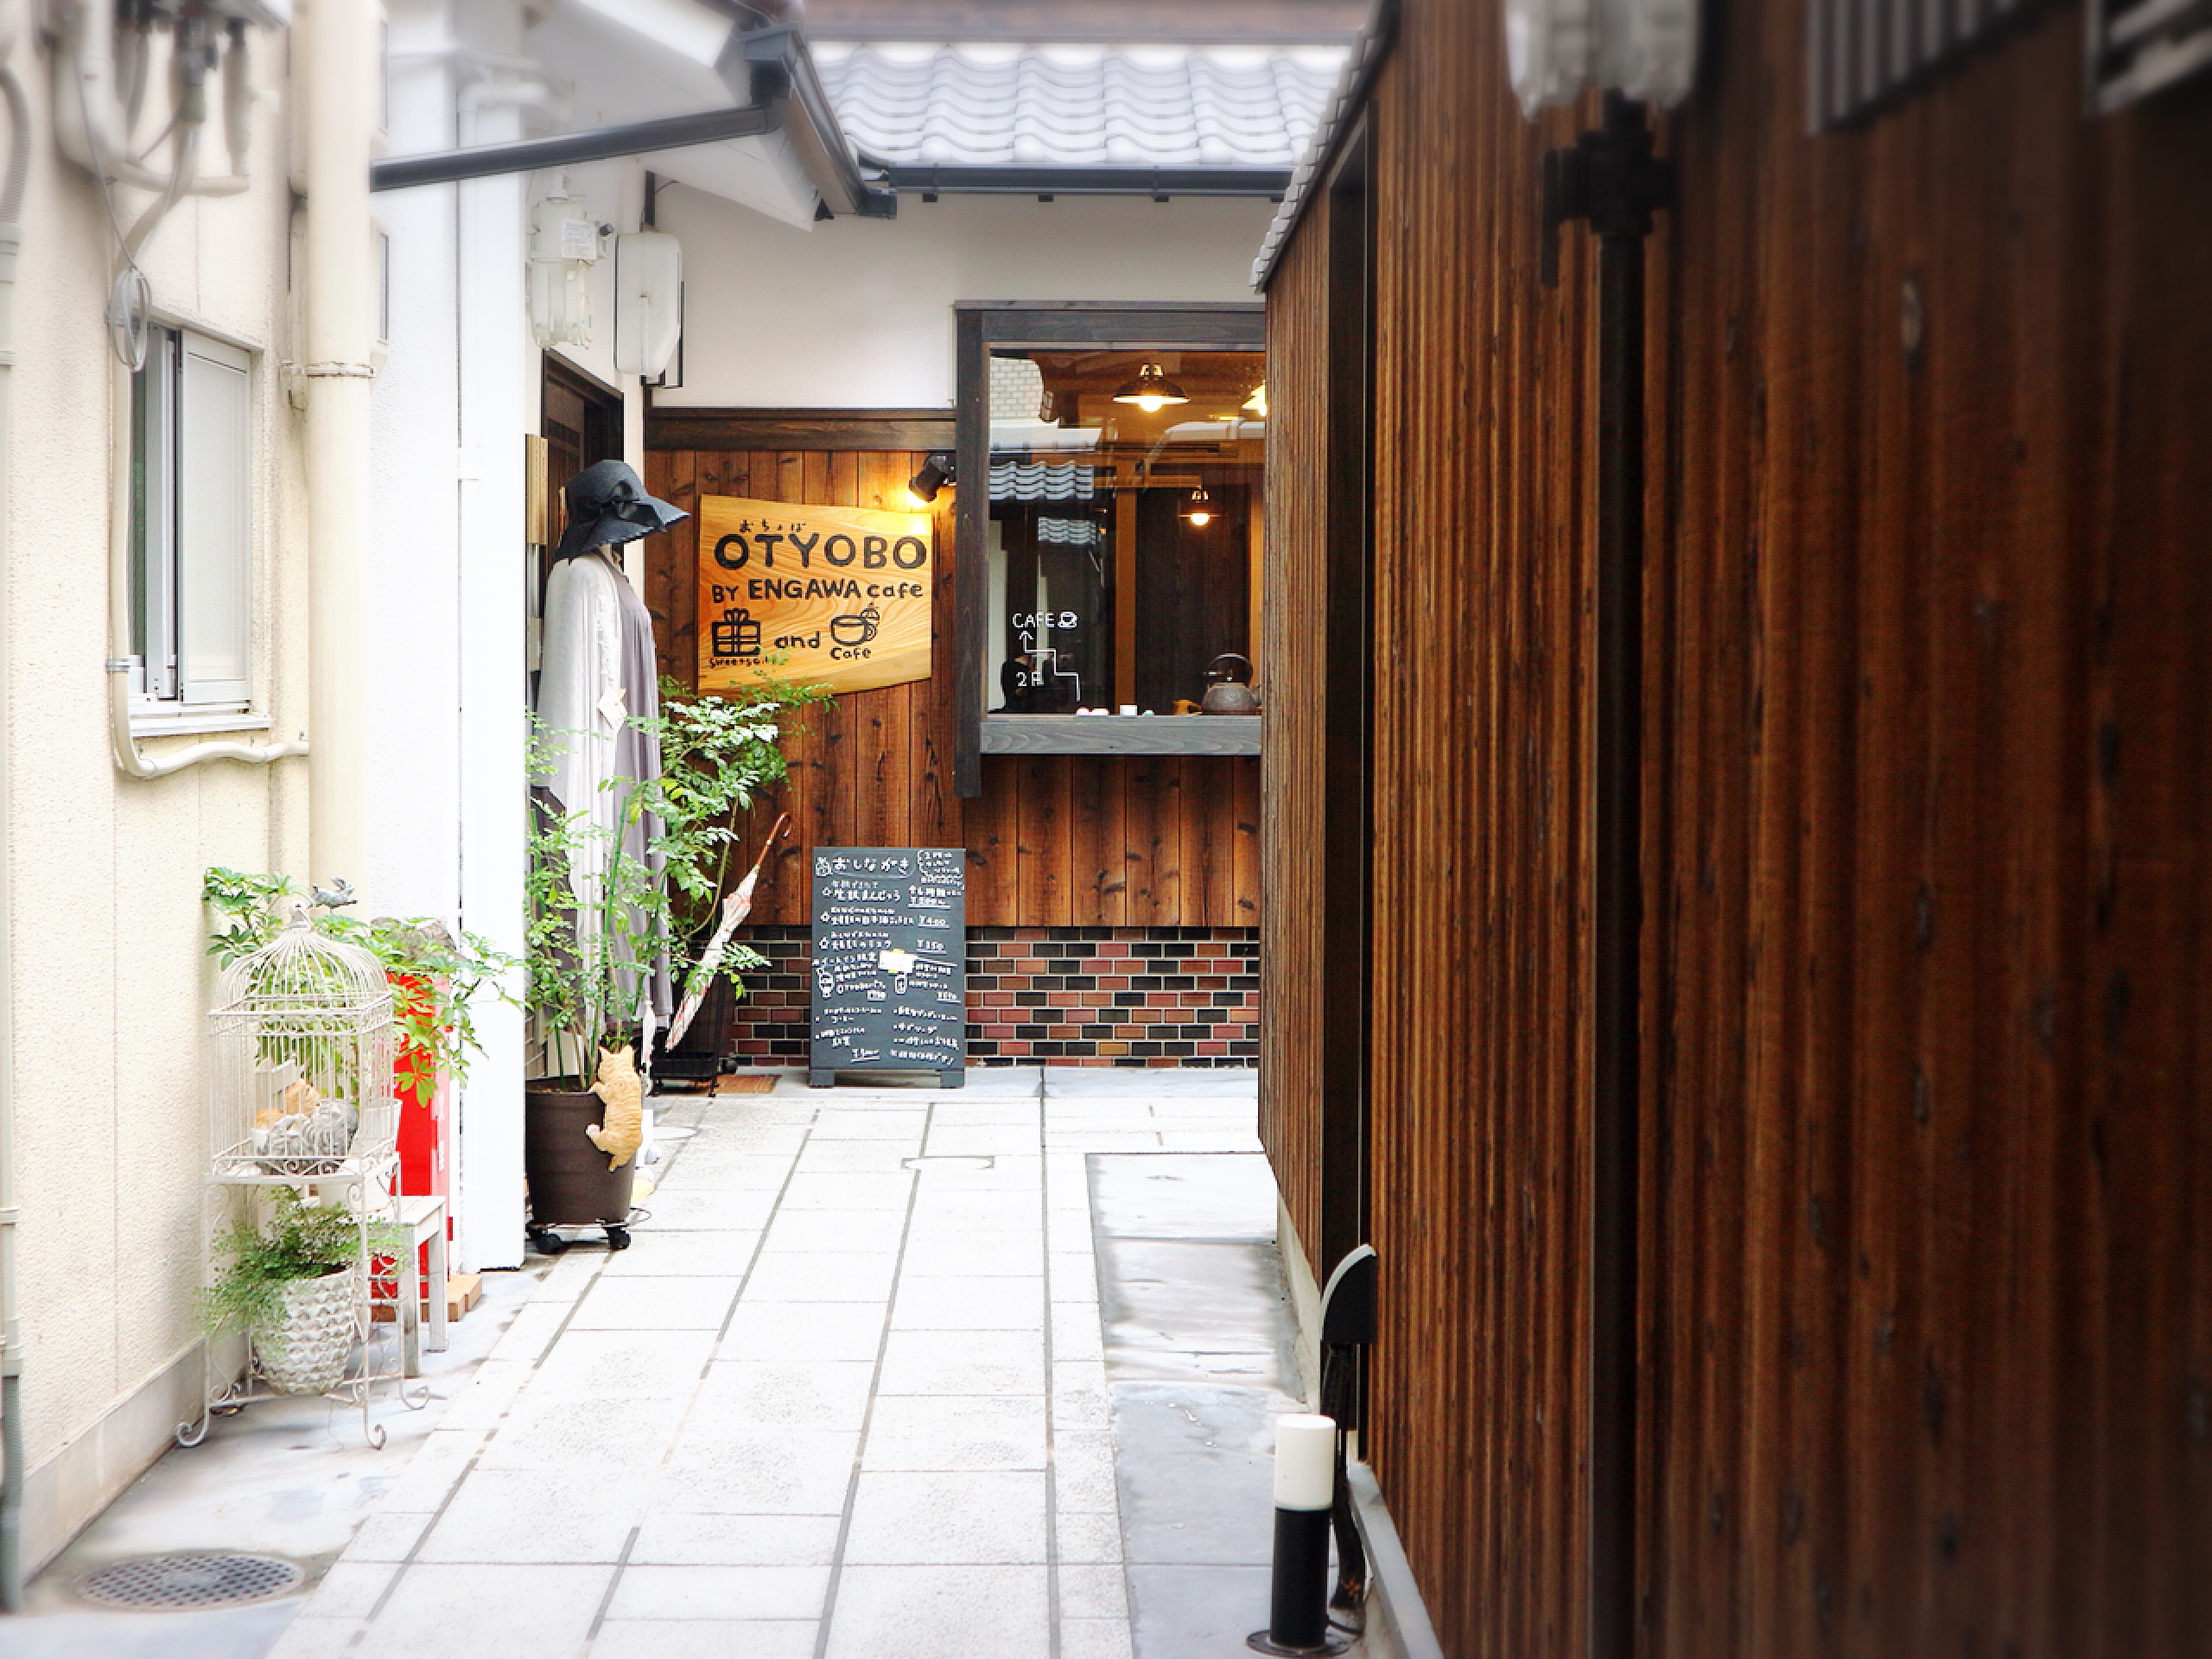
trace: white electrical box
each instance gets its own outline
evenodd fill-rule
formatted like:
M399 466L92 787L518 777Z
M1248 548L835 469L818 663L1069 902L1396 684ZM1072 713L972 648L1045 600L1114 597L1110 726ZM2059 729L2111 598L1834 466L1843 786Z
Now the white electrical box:
M681 244L675 236L656 232L641 232L616 237L614 253L615 305L613 359L616 370L656 380L664 374L676 353L681 338L683 275Z
M601 250L598 226L582 201L563 195L546 198L533 209L529 254L529 305L534 338L542 347L565 345L589 346L594 334L590 274Z

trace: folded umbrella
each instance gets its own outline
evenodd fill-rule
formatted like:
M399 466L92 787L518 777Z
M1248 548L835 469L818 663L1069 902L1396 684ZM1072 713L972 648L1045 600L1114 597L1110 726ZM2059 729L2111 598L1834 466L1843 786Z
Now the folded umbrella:
M680 1042L696 1014L725 957L734 931L749 915L757 880L768 855L789 823L789 814L781 814L776 821L758 859L736 888L723 901L721 920L690 978L689 989L669 1028L664 1045L671 1049Z

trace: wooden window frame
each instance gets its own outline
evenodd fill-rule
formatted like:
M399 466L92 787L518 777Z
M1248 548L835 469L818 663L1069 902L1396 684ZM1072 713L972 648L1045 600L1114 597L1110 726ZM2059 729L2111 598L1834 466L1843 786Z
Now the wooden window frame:
M982 794L982 758L987 748L982 680L988 601L987 583L969 575L981 570L988 532L989 353L1001 347L1047 349L1077 344L1110 350L1265 351L1264 302L963 302L956 304L956 423L958 486L956 498L956 778L959 796L973 799ZM1020 715L989 721L989 752L1023 753L1254 755L1259 753L1261 718L1217 716L1199 720Z

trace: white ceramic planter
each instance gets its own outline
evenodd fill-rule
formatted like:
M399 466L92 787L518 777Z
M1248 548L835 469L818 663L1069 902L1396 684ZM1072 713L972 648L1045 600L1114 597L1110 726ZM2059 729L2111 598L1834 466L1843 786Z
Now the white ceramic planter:
M283 1287L281 1314L267 1326L256 1326L252 1340L260 1370L271 1387L285 1394L315 1394L328 1391L344 1379L356 1331L354 1271L347 1268L317 1278L295 1281Z

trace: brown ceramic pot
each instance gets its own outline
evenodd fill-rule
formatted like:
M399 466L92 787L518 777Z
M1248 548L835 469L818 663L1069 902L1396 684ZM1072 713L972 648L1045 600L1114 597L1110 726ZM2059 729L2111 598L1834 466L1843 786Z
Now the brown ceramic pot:
M590 1092L571 1092L540 1081L526 1085L524 1156L533 1225L539 1228L569 1225L620 1224L627 1220L636 1159L610 1172L607 1155L593 1145L584 1131L602 1121L603 1103Z

